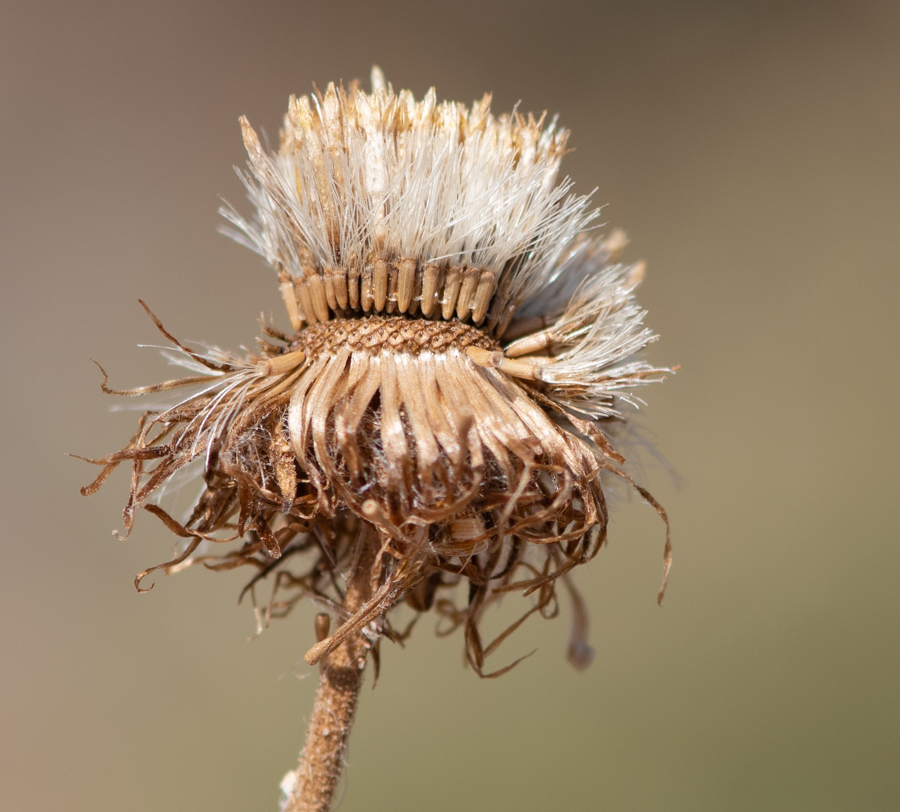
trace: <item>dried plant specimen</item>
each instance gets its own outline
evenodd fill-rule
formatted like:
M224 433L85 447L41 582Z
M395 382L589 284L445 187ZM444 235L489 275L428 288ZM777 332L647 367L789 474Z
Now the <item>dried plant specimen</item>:
M576 619L568 657L579 668L589 663L583 608L567 573L594 557L605 540L609 515L602 482L611 476L626 481L666 519L660 505L628 476L611 442L623 429L638 386L661 380L665 372L641 360L640 351L654 339L633 296L644 266L617 263L624 237L591 235L597 212L557 176L568 134L553 122L515 114L493 116L487 97L469 107L394 92L376 69L371 93L329 85L324 94L291 99L277 152L268 154L245 118L240 121L250 161L242 176L256 213L250 221L225 208L232 234L274 267L293 332L264 325L258 354L240 356L213 348L195 350L181 344L151 315L190 377L130 391L103 390L129 396L184 389L171 408L144 412L136 434L122 451L93 461L104 469L85 493L93 493L122 461L132 466L130 495L123 516L129 533L138 507L153 513L184 541L178 557L137 575L137 588L154 569L172 572L199 563L212 570L254 567L248 590L267 579L272 586L262 622L288 612L304 596L323 608L306 662L322 664L321 685L300 766L285 782L285 809L330 809L364 665L383 637L400 640L407 632L392 624L392 609L402 603L419 613L436 611L450 628L463 628L468 661L481 677L501 676L516 662L490 671L484 661L529 615L555 613L557 584L564 583L573 599ZM161 507L157 497L176 472L193 464L206 485L189 516L180 522ZM495 641L485 643L478 628L486 609L508 591L529 597L524 615ZM671 559L667 528L664 586Z

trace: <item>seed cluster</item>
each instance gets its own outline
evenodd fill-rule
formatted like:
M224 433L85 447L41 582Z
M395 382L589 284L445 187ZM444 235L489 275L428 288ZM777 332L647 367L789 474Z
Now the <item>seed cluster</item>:
M402 642L411 631L398 608L437 614L442 635L461 629L468 662L480 677L502 676L523 658L493 670L485 662L527 617L557 615L561 590L571 598L573 620L567 658L579 670L591 661L585 609L569 574L596 556L606 541L609 513L604 486L613 479L631 486L666 524L662 597L671 559L668 520L663 507L625 471L625 458L615 449L640 386L663 379L668 370L652 366L639 354L655 338L634 295L644 266L619 264L625 235L593 236L587 231L600 212L556 176L569 133L542 117L492 114L489 95L469 106L393 90L376 68L370 94L353 84L290 100L278 152L267 152L247 120L240 121L249 162L241 175L256 213L248 219L226 207L232 236L265 258L275 272L292 330L263 323L259 353L194 349L181 343L150 313L171 347L167 357L192 371L188 377L134 389L102 391L128 397L182 390L169 406L145 410L132 439L118 452L88 461L103 468L83 494L94 493L120 464L131 467L130 489L123 516L126 537L140 508L154 515L181 540L172 559L136 575L136 588L154 571L172 573L197 564L213 570L252 569L247 587L261 628L308 597L330 614L316 617L316 639L304 659L321 668L319 690L300 766L283 781L283 812L331 809L366 659L371 655L377 674L380 638ZM192 469L202 474L203 490L181 521L163 507L165 490ZM482 636L485 611L515 591L525 597L522 615L491 641ZM272 588L265 606L256 605L256 588L265 580Z
M131 441L117 453L90 460L104 469L84 493L94 493L120 463L131 465L131 492L123 514L126 534L139 507L159 517L184 542L175 558L137 576L199 564L218 570L247 565L257 571L248 588L269 576L273 588L264 619L287 612L304 595L332 608L341 625L308 652L307 662L316 663L357 634L401 640L405 633L391 625L392 608L404 601L417 612L436 611L451 628L462 627L469 663L485 677L485 659L520 622L489 643L478 630L486 608L514 590L531 597L526 614L554 615L560 582L572 593L567 573L591 559L605 542L608 517L604 479L626 482L667 521L664 509L630 477L612 443L620 436L637 387L662 379L667 370L650 366L639 354L654 338L634 297L644 266L618 264L623 236L593 237L584 232L599 213L556 177L568 135L551 123L517 114L493 116L488 97L470 107L394 92L376 73L372 93L330 86L322 96L291 100L279 152L267 153L246 120L242 125L249 161L245 182L256 213L249 221L228 208L234 236L264 257L276 272L292 333L264 324L260 355L191 350L154 320L193 375L153 386L108 393L135 396L185 388L170 408L145 412ZM158 503L175 474L196 461L205 489L182 523ZM583 622L574 627L569 659L580 668L587 662ZM342 585L363 577L372 590L364 605L352 606ZM664 583L671 557L666 531Z

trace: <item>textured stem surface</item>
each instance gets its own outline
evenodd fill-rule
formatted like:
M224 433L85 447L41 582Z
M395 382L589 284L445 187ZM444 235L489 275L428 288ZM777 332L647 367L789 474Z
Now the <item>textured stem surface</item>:
M360 633L352 635L320 662L320 681L293 789L283 812L329 812L344 763L344 756L362 685L365 665L372 643ZM360 556L348 583L343 607L352 616L371 596L371 572L378 543L364 529Z

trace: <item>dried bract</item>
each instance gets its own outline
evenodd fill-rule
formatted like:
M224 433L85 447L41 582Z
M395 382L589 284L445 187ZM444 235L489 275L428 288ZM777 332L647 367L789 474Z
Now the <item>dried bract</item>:
M245 118L241 122L249 163L243 178L256 211L251 221L226 208L233 236L263 256L275 269L293 332L287 335L265 325L259 354L239 357L218 350L196 351L181 345L154 319L194 377L136 390L113 394L138 395L185 387L188 393L168 409L144 413L134 438L121 452L91 462L105 466L90 493L123 461L133 469L124 530L130 531L138 506L153 513L186 542L179 556L160 566L169 572L199 561L214 570L250 565L275 584L264 618L287 612L303 595L340 614L337 630L312 648L306 658L314 664L352 633L402 638L387 612L402 600L418 613L434 608L454 627L464 626L468 661L485 677L484 660L519 622L491 644L482 642L478 624L486 607L508 591L534 595L528 613L554 614L557 580L593 557L605 540L608 514L602 483L605 474L627 480L665 518L664 510L626 474L609 438L636 400L634 388L664 376L638 355L654 339L633 296L644 267L616 264L623 237L591 238L585 232L597 213L557 175L568 135L553 122L490 112L488 96L470 107L394 92L376 70L371 93L329 85L324 95L291 99L278 153L268 154ZM196 460L202 465L205 489L185 522L176 521L155 499L177 470ZM350 616L341 616L343 581L362 561L368 562L372 598ZM569 656L579 666L588 660L583 640L574 639ZM583 609L576 595L576 638L584 628ZM455 603L458 582L469 583L463 606ZM220 556L209 549L221 542L238 542Z

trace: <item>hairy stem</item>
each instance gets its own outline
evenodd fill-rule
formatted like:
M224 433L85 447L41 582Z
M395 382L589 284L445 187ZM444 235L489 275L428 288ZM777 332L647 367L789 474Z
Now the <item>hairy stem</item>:
M313 710L290 797L283 808L284 812L329 812L342 771L347 744L354 719L368 654L373 644L359 632L350 636L320 662L320 679ZM355 613L372 595L372 568L378 548L376 535L364 527L361 534L359 558L350 575L343 605L347 615Z

